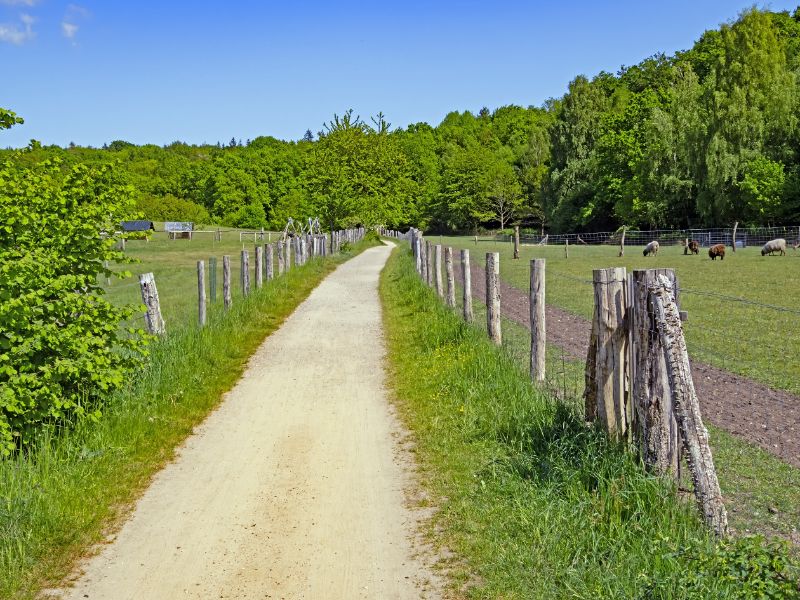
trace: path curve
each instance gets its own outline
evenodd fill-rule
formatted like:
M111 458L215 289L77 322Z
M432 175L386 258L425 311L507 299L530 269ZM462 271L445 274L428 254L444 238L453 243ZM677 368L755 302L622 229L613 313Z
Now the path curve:
M242 377L217 410L189 438L174 461L156 476L116 538L83 566L83 574L61 597L100 599L248 598L405 599L435 597L434 577L415 553L416 514L406 506L405 493L410 483L409 467L399 448L400 428L391 411L385 393L378 276L392 248L384 246L369 249L334 271L255 353Z

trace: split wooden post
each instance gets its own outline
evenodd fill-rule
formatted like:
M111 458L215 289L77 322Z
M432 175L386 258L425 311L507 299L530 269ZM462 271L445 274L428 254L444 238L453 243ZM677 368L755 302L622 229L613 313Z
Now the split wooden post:
M152 272L140 274L139 279L140 288L143 303L146 309L145 316L145 320L147 331L152 334L161 335L165 333L165 322L161 314L159 297L154 276Z
M672 283L665 275L658 275L655 283L649 290L667 365L671 392L670 397L683 439L698 505L706 523L719 538L728 535L727 517L708 439L708 433L703 423L691 373L690 365L678 307L672 295Z
M212 303L216 303L217 273L217 261L216 257L209 257L209 279L210 299Z
M415 231L413 239L415 259L415 263L416 269L418 274L422 275L422 235L420 231Z
M455 285L453 259L453 251L452 247L445 247L445 268L447 289L446 290L446 305L451 308L456 308L455 293Z
M624 226L623 225L622 232L620 243L620 248L618 256L623 258L624 254L624 247L625 241L626 227Z
M204 261L200 260L197 263L198 291L198 317L200 328L206 325L206 300L205 277L205 268Z
M434 271L434 253L435 255L434 246L430 242L426 242L427 268L427 283L429 287L433 287L435 278Z
M438 243L435 247L435 287L437 295L441 298L444 298L444 293L442 275L442 245Z
M679 475L681 449L677 422L670 399L670 388L664 349L657 329L653 307L649 295L649 288L656 283L660 274L672 282L676 281L673 269L633 270L631 288L631 332L632 350L631 354L633 418L640 455L645 465L659 475Z
M240 269L240 278L242 293L243 297L249 295L250 289L249 257L249 254L247 250L241 250Z
M616 439L627 439L631 434L631 404L629 396L628 364L627 295L627 276L625 267L593 270L594 304L592 333L587 364L593 364L592 373L587 366L586 399L587 418L597 417L610 436Z
M419 244L420 248L421 278L423 282L427 284L428 278L428 262L427 247L427 243L421 235L420 237Z
M470 261L469 249L461 249L461 261L463 288L462 287L463 296L462 300L463 306L463 317L466 323L472 323L474 320L472 305L471 278Z
M284 243L284 262L285 272L289 272L291 268L292 264L292 238L287 238Z
M520 259L520 229L518 224L514 228L514 250L513 259Z
M735 254L736 250L736 234L738 226L738 222L737 220L734 224L732 234L732 238L731 242L732 250Z
M500 345L502 342L501 323L499 278L500 272L500 256L499 252L491 252L486 254L486 301L487 323L487 330L489 337L495 344Z
M231 271L230 256L226 255L223 258L223 300L225 309L230 309L232 303L231 280Z
M260 289L263 284L263 247L259 245L255 249L255 281L256 289Z
M545 381L546 333L545 310L545 259L532 259L530 265L530 318L531 340L530 369L531 381Z
M273 245L271 243L265 246L265 258L266 280L269 281L274 278Z
M285 270L285 264L284 245L282 241L278 240L276 243L277 253L278 275L282 275Z

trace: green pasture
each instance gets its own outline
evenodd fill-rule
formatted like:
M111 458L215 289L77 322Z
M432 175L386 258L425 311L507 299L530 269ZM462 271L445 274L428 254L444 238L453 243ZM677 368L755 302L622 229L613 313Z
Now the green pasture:
M513 244L479 238L476 244L473 237L450 237L430 236L430 242L470 249L472 264L485 264L485 253L496 251L501 253L501 277L517 288L527 290L529 286L529 262L533 257L547 260L546 302L589 319L593 300L591 281L593 268L624 267L629 270L649 268L675 268L681 290L681 307L689 313L685 328L690 354L693 358L751 378L777 388L800 394L800 281L800 253L789 249L786 256L761 257L759 247L740 249L734 254L729 250L724 260L710 260L704 248L698 256L685 256L681 246L663 246L656 257L642 257L642 247L626 246L625 257L618 257L618 247L571 245L566 259L563 246L521 246L521 260L513 260ZM747 301L742 302L706 295L708 293L730 296ZM788 309L790 313L757 305L766 304Z
M227 231L222 234L222 241L215 241L212 233L197 233L192 240L184 239L169 240L166 233L156 232L149 241L139 240L127 240L125 253L136 262L114 268L118 271L128 271L135 276L122 280L114 278L105 286L109 300L117 304L142 304L137 275L147 272L154 273L163 315L168 331L197 321L197 260L204 260L206 267L207 300L211 306L209 257L217 257L217 303L222 304L222 259L225 254L231 257L232 298L234 302L241 297L240 272L240 252L244 249L249 251L251 279L251 288L255 287L254 267L255 263L255 246L277 240L281 234L273 232L264 238L264 242L254 242L252 235L240 242L238 231ZM274 271L277 278L277 261ZM143 317L138 324L143 326Z

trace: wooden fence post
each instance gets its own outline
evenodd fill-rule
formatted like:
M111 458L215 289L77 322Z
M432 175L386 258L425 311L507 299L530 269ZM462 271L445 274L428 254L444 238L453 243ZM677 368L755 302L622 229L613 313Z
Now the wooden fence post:
M419 239L420 260L421 270L420 275L423 282L427 284L428 278L428 264L427 247L427 243L421 235Z
M231 273L230 256L224 254L223 259L223 299L225 310L230 309L232 304L231 287Z
M470 255L468 249L461 249L461 261L463 288L462 287L463 296L462 300L463 304L463 317L466 323L471 323L474 321L474 317L472 307L471 276L470 263Z
M278 275L282 275L285 270L284 245L280 238L276 243L278 272Z
M139 281L142 299L146 309L145 316L145 320L147 331L152 334L161 335L165 333L165 323L161 313L158 293L153 273L151 272L139 275Z
M263 247L259 245L255 249L255 284L257 289L261 288L263 284Z
M249 257L249 254L247 250L241 250L240 269L240 278L242 293L243 297L249 295L250 289Z
M209 257L209 277L210 299L212 303L216 303L217 271L217 261L216 257Z
M641 458L647 467L661 475L671 474L678 476L681 449L677 423L671 402L666 401L671 395L664 351L656 326L652 304L649 295L649 287L656 283L658 275L663 275L672 281L676 280L672 269L633 270L632 284L631 321L632 327L631 337L632 345L631 359L633 375L632 384L635 432Z
M287 238L284 243L285 246L284 251L284 264L285 272L289 272L291 268L292 264L292 238Z
M450 247L445 247L445 262L446 282L447 286L446 293L446 305L454 309L456 305L455 296L455 284L454 277L453 254L453 249Z
M565 258L567 258L568 260L569 254L569 245L568 238L565 238L565 244L564 248Z
M691 373L689 360L677 304L672 296L672 284L666 276L658 274L656 283L649 289L667 365L671 391L670 398L683 438L697 502L706 523L719 538L728 534L727 514L724 506L708 440L708 433L703 423Z
M435 287L437 295L442 299L444 296L442 273L442 247L440 243L435 246Z
M632 411L629 393L628 366L627 295L627 277L625 267L593 270L594 308L591 340L587 362L593 365L592 372L587 368L586 372L589 379L586 384L587 417L595 416L612 438L621 439L629 438ZM590 400L595 405L590 407Z
M198 317L200 328L206 325L206 301L205 278L205 268L204 261L200 260L197 263L198 291Z
M501 323L499 278L500 258L499 252L491 252L486 254L486 301L487 323L487 330L489 337L495 344L500 345L502 342Z
M514 250L513 259L519 259L520 247L520 229L518 224L514 228Z
M270 243L265 246L265 257L266 279L268 282L274 278L273 249L273 245Z
M732 238L731 242L732 250L735 254L736 250L736 234L738 226L738 222L737 220L734 224L732 234Z
M427 283L429 287L433 287L435 278L434 271L434 253L435 255L434 247L431 243L426 241L427 270Z
M418 274L422 275L422 253L421 249L422 243L422 237L421 232L415 230L413 239L415 258L415 263L416 269Z
M618 257L623 257L624 255L624 247L625 241L626 227L624 226L623 225L622 232L620 243L620 248L619 252Z
M532 259L530 265L530 317L531 339L530 374L532 381L545 381L546 335L545 308L545 259Z

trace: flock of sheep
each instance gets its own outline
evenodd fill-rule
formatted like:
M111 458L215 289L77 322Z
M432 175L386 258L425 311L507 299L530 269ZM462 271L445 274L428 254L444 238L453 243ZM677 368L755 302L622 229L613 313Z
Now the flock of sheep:
M761 248L761 256L770 255L779 251L781 256L786 254L786 240L782 238L778 238L769 241ZM717 244L710 247L708 253L710 258L714 260L718 257L722 260L724 260L726 246L723 244ZM657 255L660 245L658 241L651 241L644 249L643 253L644 257ZM696 240L690 240L685 245L686 249L684 253L699 254L700 242ZM800 239L792 246L796 250L800 245Z

